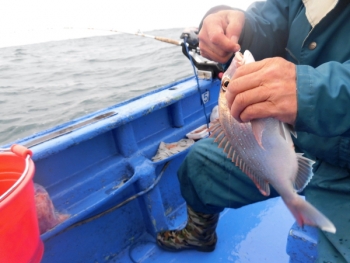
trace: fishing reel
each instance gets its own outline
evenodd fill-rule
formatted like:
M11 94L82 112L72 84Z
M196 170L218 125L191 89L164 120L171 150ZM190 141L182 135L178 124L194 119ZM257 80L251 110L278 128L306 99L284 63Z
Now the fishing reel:
M211 77L218 77L218 75L224 71L223 67L219 63L209 60L205 58L200 55L199 43L198 34L198 28L191 27L193 28L185 28L180 37L183 40L181 44L183 54L189 59L190 59L198 70L198 71L209 72L211 73Z

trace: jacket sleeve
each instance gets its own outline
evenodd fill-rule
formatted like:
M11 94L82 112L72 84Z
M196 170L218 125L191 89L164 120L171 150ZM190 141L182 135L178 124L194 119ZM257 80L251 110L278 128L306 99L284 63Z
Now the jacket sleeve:
M344 136L350 137L350 60L343 63L335 62L334 61L325 63L315 68L305 65L297 65L297 89L298 110L295 128L298 131L302 131L325 137Z
M251 51L254 56L255 60L259 60L270 57L279 56L285 57L285 48L287 44L289 28L289 21L290 5L288 0L268 0L266 1L253 3L247 10L245 13L245 24L239 40L242 51L247 49Z

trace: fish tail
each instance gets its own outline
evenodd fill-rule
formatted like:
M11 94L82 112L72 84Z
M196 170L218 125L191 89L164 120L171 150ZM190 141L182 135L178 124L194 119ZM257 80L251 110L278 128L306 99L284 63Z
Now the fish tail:
M292 213L295 218L300 226L307 225L319 227L321 230L326 231L331 233L335 233L336 229L332 222L325 216L313 206L302 198L296 194L296 198L289 202L285 202L287 206Z

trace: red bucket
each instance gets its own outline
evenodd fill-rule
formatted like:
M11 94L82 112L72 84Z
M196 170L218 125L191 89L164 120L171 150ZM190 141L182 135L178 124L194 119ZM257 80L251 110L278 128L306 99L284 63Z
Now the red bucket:
M33 178L35 170L34 164L31 158L32 152L23 146L17 145L13 145L10 150L0 152L0 262L13 263L35 263L40 262L44 251L43 243L40 238L38 223L34 198L34 187Z

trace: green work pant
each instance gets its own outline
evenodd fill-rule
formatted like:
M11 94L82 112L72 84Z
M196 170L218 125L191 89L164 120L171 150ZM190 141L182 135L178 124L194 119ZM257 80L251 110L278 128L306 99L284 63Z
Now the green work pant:
M225 208L238 208L250 204L268 199L280 195L271 187L271 195L268 198L262 195L251 180L237 167L226 156L222 149L215 143L213 139L204 139L195 143L179 170L178 175L181 187L181 192L188 205L192 207L195 211L210 214L221 212ZM318 248L319 262L332 262L336 263L346 262L350 262L350 177L349 172L345 169L332 166L326 163L321 163L311 181L304 191L307 200L328 217L335 225L337 229L337 234L330 234L319 231L319 239Z

